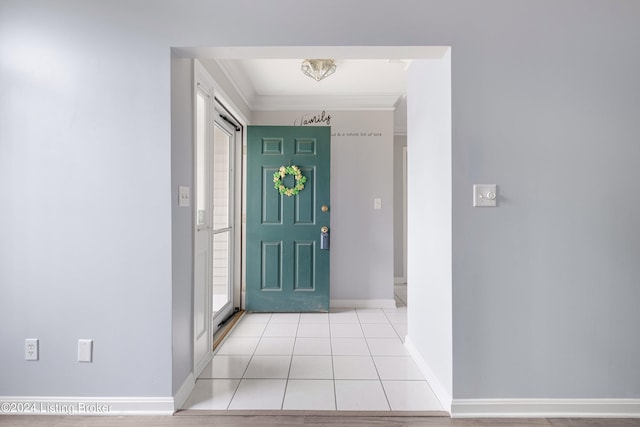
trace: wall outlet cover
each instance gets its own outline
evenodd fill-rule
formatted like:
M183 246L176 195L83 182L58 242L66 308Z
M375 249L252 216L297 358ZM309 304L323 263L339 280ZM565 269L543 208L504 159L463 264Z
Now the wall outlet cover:
M25 360L31 361L35 361L39 360L39 340L36 338L25 339Z
M78 339L78 362L92 362L92 358L93 340L91 339Z

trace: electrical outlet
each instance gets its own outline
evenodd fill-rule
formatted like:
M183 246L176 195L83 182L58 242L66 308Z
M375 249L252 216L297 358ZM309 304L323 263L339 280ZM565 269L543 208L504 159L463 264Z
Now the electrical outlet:
M35 361L39 360L39 340L35 338L25 339L25 360L31 361Z

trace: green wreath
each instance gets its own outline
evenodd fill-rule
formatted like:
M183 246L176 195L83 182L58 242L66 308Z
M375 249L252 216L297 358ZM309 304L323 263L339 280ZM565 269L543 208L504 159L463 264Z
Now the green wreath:
M300 191L304 189L304 185L307 180L298 166L292 165L290 166L281 166L278 171L275 172L273 176L274 188L278 190L280 194L288 196L297 195ZM286 187L281 180L287 175L291 175L294 176L296 185L290 188Z

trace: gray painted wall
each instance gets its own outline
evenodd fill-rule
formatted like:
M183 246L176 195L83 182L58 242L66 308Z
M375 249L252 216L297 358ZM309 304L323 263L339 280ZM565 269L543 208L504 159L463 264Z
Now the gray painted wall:
M354 299L358 300L377 299L393 300L393 180L392 176L393 166L393 111L325 111L331 116L330 123L332 132L331 161L331 299ZM253 112L252 125L294 125L302 117L313 117L322 111L301 111L297 112ZM374 211L374 198L382 198L382 209Z
M639 179L640 91L640 5L636 0L490 1L408 0L381 2L371 9L368 2L328 0L323 3L277 0L265 4L248 1L193 3L158 0L151 9L145 1L4 0L0 5L0 266L0 324L13 326L0 329L0 395L167 396L175 390L171 370L188 371L188 352L172 349L172 334L190 334L190 328L174 314L175 293L182 294L184 271L172 277L172 234L170 47L220 45L452 45L453 181L453 394L454 398L579 397L640 398L639 286L640 208L635 187ZM499 184L498 209L472 209L471 185L478 182ZM75 363L77 338L96 339L94 364ZM41 338L41 361L23 361L23 340L28 336ZM332 32L308 32L310 9L314 20L332 23Z
M0 343L0 396L171 396L171 338L172 320L170 92L169 50L158 37L158 23L145 27L141 8L97 2L1 2L0 7L0 225ZM94 339L94 363L77 363L77 339ZM40 338L40 361L24 361L24 338Z
M191 196L194 197L193 142L193 79L194 73L193 60L171 57L171 146L172 238L172 346L173 350L172 367L172 392L175 394L193 368L193 363L185 363L193 360L193 276L192 272L193 260L193 208L179 207L177 203L179 186L188 186L191 190Z
M634 76L640 75L640 4L636 1L591 2L565 1L561 2L491 3L470 7L467 31L457 27L453 41L453 212L454 394L456 398L487 397L640 397L640 335L639 284L640 272L640 199L634 196L639 177L640 85ZM473 183L498 183L498 209L472 208Z
M403 210L403 149L407 144L407 139L406 135L394 135L393 142L393 197L394 203L393 207L394 217L393 223L394 255L394 277L406 279L404 269L404 242L405 238L403 228L405 220Z

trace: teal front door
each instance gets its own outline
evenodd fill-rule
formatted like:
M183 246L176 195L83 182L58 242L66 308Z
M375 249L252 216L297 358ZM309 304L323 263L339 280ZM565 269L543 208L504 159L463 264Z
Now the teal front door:
M329 310L329 278L330 176L330 127L318 127L249 126L247 136L247 219L246 310L264 312L325 312ZM296 188L296 176L307 178L299 192L286 190ZM298 166L301 176L291 169L282 176L278 171L289 166ZM279 190L274 187L274 173L284 186Z

